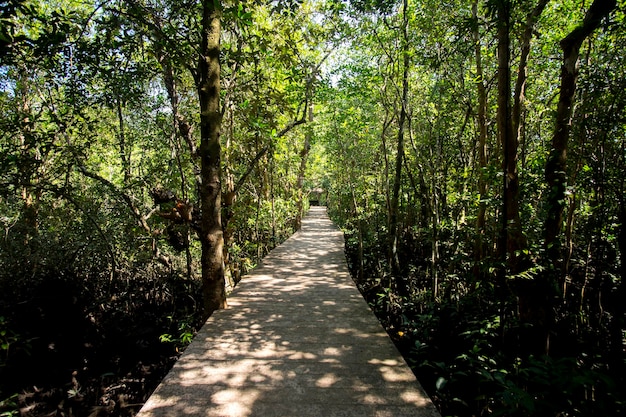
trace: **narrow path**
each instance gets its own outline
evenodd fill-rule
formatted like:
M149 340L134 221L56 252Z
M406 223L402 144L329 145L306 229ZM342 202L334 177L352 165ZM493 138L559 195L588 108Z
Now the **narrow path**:
M391 417L412 416L435 417L439 415L429 399L356 288L348 272L343 251L343 235L328 218L324 208L314 206L303 221L302 230L269 254L260 266L242 280L229 299L229 308L215 313L206 323L171 371L140 411L139 417L217 416L222 417L249 416L282 417L387 416Z

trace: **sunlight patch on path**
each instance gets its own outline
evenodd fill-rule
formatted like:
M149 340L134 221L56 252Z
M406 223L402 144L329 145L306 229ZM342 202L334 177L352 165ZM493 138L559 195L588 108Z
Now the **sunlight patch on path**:
M354 285L345 263L343 235L328 218L323 207L313 207L303 222L302 230L271 252L255 270L245 277L231 295L228 309L216 312L202 328L171 371L140 411L139 417L205 416L210 417L289 416L306 417L361 416L384 417L435 417L439 414Z

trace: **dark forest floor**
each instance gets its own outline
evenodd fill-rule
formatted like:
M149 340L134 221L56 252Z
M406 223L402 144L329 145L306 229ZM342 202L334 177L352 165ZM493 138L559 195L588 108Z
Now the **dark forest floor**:
M197 283L174 276L118 282L103 289L92 283L82 282L75 277L57 275L30 286L20 294L14 287L0 296L0 340L3 348L0 353L0 416L86 416L134 416L180 355L178 351L184 344L182 339L200 325L195 312L197 303L188 294L198 294Z

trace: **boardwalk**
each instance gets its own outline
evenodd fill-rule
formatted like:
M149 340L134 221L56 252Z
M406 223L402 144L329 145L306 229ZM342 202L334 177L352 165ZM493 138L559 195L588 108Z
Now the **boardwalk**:
M343 251L343 237L327 217L324 208L314 207L304 220L302 230L268 255L261 266L245 277L229 299L229 308L216 313L209 319L169 374L141 410L139 417L219 416L224 417L245 416L324 417L343 416L436 417L438 413L357 290L348 272Z

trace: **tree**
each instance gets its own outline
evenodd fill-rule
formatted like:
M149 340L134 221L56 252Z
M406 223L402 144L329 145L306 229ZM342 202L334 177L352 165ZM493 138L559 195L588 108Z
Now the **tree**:
M213 311L226 307L225 283L223 259L223 232L221 222L221 156L220 133L221 121L220 92L220 47L221 25L221 5L208 1L202 1L201 37L197 70L195 77L200 107L200 130L201 140L199 149L202 183L200 189L200 197L202 214L200 238L202 249L201 263L202 271L204 313L207 318Z
M563 54L560 81L560 90L556 116L556 122L551 144L550 154L545 169L545 176L549 189L549 194L547 200L548 211L545 224L545 243L547 258L555 272L561 270L559 236L561 232L563 221L562 217L565 205L567 186L567 149L571 126L571 121L579 69L579 52L583 43L601 24L604 18L610 14L617 4L616 0L595 0L589 8L582 23L566 36L560 43Z
M396 151L395 172L391 202L389 213L389 260L395 275L398 276L398 289L401 295L408 295L409 291L403 277L398 256L398 216L400 192L402 177L402 169L404 157L404 146L405 124L407 124L408 106L410 58L409 53L409 47L408 24L409 21L408 0L404 0L402 4L401 49L401 61L402 75L401 82L402 88L401 96L399 97L400 105L400 112L398 121L397 147Z
M547 212L544 226L545 238L544 243L546 256L547 270L545 275L541 280L542 295L534 293L533 300L539 298L543 301L534 301L534 305L545 304L546 318L541 320L540 327L543 331L547 346L549 346L549 333L555 323L554 310L564 285L566 265L564 261L560 239L563 222L563 213L566 205L568 184L567 171L567 153L572 121L573 110L579 72L579 59L580 49L586 39L600 26L602 22L617 6L616 0L595 0L586 12L582 23L561 40L560 45L563 54L560 78L559 99L556 112L556 121L551 143L551 148L545 168L545 178L548 186L547 205ZM616 319L613 323L623 323L622 319ZM618 329L613 334L620 333Z
M512 274L519 272L519 260L520 252L527 246L521 227L519 207L518 143L518 139L514 129L510 99L511 95L511 73L510 69L511 57L510 35L511 29L511 13L512 3L508 0L500 0L496 2L498 25L498 106L497 121L499 142L502 149L503 188L502 223L501 235L499 247L501 252L501 256L508 268L508 272ZM504 275L499 285L504 285Z
M487 118L488 104L487 91L485 85L485 79L483 68L482 49L479 29L478 10L478 0L472 4L472 17L473 21L472 40L474 44L476 75L476 84L478 101L477 108L478 139L477 143L479 171L478 185L479 201L479 206L476 221L476 227L477 237L474 249L474 258L476 263L474 267L474 273L476 280L481 277L480 264L483 260L485 255L486 239L486 218L487 206L486 202L488 189L487 174L487 151L488 133Z

